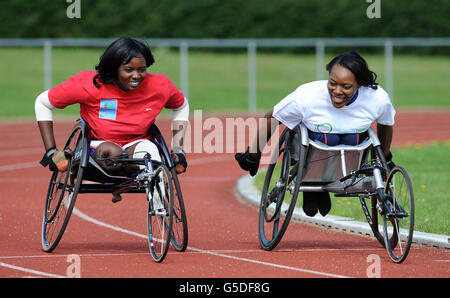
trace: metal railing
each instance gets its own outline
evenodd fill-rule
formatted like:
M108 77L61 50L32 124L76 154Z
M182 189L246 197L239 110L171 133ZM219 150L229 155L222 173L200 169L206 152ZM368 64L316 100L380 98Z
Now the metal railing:
M180 89L189 98L189 48L246 48L248 57L248 109L250 113L255 113L257 109L257 95L256 88L257 84L256 65L257 48L272 47L314 47L316 55L316 80L324 79L323 72L325 65L325 47L383 47L385 64L385 88L393 101L394 93L393 58L393 48L398 46L405 47L450 47L450 38L283 38L233 39L209 39L157 38L139 38L153 47L178 47L180 54ZM115 38L34 38L29 39L13 38L0 38L0 47L43 47L44 89L46 90L52 87L52 47L107 47Z

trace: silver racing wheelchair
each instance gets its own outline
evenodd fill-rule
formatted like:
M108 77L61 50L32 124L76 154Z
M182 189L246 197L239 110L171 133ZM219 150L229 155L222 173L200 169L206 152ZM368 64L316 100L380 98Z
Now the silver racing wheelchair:
M52 252L61 240L70 218L78 195L82 193L108 193L118 196L123 193L135 193L144 194L148 207L147 223L148 227L148 242L151 255L155 262L162 262L166 256L170 243L177 251L183 251L187 248L188 238L188 231L186 213L180 184L169 149L158 127L154 123L149 129L148 134L151 140L158 148L162 162L152 160L150 155L146 154L143 158L129 158L125 156L108 159L112 163L127 163L144 166L143 170L135 174L122 175L116 176L106 173L89 154L89 147L91 138L89 125L83 119L79 119L69 135L63 149L68 159L68 166L65 172L53 171L45 201L41 238L43 251Z
M359 198L365 217L370 226L374 236L386 249L393 262L400 263L404 261L409 252L413 236L414 224L414 198L412 184L407 172L402 166L396 166L389 171L381 148L380 142L372 128L368 128L368 138L360 144L355 146L344 145L328 146L318 141L310 140L307 129L302 122L294 130L285 129L279 137L277 150L273 153L266 173L259 210L259 236L261 247L266 250L272 250L278 245L286 230L294 210L299 192L329 192L334 193L336 197L354 197Z

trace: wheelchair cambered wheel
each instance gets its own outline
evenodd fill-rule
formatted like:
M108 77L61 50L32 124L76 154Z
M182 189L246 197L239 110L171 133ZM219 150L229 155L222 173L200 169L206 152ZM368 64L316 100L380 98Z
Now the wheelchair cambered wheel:
M172 235L173 213L174 195L172 182L169 170L165 165L159 165L156 169L152 178L147 187L147 194L149 199L148 204L148 240L150 252L155 262L162 262L166 255L170 244Z
M402 166L396 166L390 173L386 183L386 187L385 191L387 204L389 205L388 209L383 214L383 230L386 248L392 260L396 263L400 263L404 261L409 252L413 237L414 223L414 196L411 181L407 172Z
M67 152L68 160L68 166L65 172L56 171L52 174L46 198L41 237L42 245L42 249L47 252L51 252L55 249L62 237L69 221L76 199L80 185L84 169L80 165L80 160L82 148L82 128L81 124L77 124L72 131L64 147L64 151Z

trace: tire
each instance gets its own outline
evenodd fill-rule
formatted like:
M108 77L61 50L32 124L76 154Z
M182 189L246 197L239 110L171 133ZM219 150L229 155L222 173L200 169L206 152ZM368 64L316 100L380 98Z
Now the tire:
M187 218L183 198L181 188L176 171L175 166L171 170L172 181L174 186L175 192L174 199L173 216L172 235L171 242L174 248L178 251L182 252L186 250L188 242L188 229Z
M385 193L392 209L391 213L385 212L383 215L383 231L385 241L385 245L389 255L393 262L400 263L405 260L409 252L412 241L414 228L414 195L411 181L407 172L402 166L396 166L390 173L386 183Z
M73 129L64 147L64 151L69 155L67 171L63 172L55 171L52 173L46 198L44 212L41 236L42 248L44 252L51 252L56 248L64 233L70 218L78 193L82 179L84 168L81 167L80 161L82 154L82 150L85 150L82 145L83 132L81 124L77 124Z
M379 213L377 208L377 204L379 199L377 195L374 195L369 198L370 203L370 207L368 209L365 202L361 197L361 204L364 204L363 208L368 222L375 237L380 244L385 248L385 240L383 235L380 230L382 221L382 217ZM385 158L381 148L381 146L371 147L371 160L377 160L383 167L387 169L387 166ZM388 173L382 173L384 179L385 181Z
M287 228L296 204L301 179L303 171L306 148L301 144L300 157L296 165L292 165L292 159L289 147L292 141L292 137L294 133L299 133L299 131L291 131L286 128L280 137L278 147L279 151L273 153L272 162L268 167L263 188L259 210L259 238L261 247L265 250L271 250L275 248L282 238ZM292 183L295 183L295 188L289 201L286 197L286 191ZM279 160L280 154L282 159Z
M170 173L168 169L165 165L159 165L156 169L150 182L147 186L148 210L148 242L151 255L155 262L162 262L166 255L171 242L173 218L173 210L174 198L173 187Z

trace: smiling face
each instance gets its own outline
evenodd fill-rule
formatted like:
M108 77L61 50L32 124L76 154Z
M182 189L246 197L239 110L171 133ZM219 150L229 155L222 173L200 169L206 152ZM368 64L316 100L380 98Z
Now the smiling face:
M360 86L359 86L353 73L348 69L338 64L335 64L330 72L327 86L331 101L334 107L341 108L350 102L356 92Z
M138 55L132 58L128 63L120 65L117 73L119 86L122 90L127 91L132 91L137 89L147 74L146 69L146 61L143 55Z

